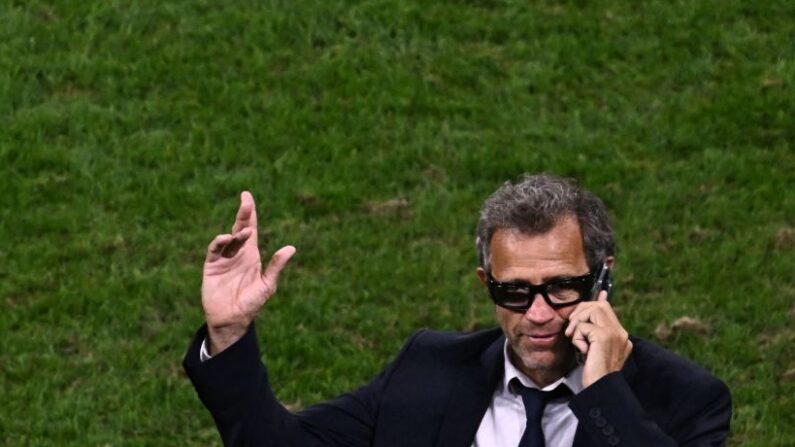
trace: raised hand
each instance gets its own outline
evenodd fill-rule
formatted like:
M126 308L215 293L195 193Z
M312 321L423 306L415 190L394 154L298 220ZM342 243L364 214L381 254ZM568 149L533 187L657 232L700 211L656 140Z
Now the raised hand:
M607 291L602 291L596 301L591 301L580 303L569 316L569 323L565 331L565 335L571 337L574 345L586 357L583 373L583 388L587 387L608 373L619 371L632 351L632 344L628 338L628 334L621 324L607 300Z
M296 251L293 246L285 246L274 253L263 272L258 246L256 209L252 195L245 190L241 195L241 202L231 233L218 235L209 245L203 269L202 294L202 303L209 332L209 350L211 355L216 355L241 338L263 305L276 291L279 274Z

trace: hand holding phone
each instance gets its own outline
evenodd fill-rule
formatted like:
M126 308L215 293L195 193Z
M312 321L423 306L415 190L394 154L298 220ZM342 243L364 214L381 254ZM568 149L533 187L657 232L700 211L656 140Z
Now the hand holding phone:
M576 349L578 362L584 366L583 377L583 386L587 387L605 375L621 369L632 349L632 344L628 338L628 334L621 324L608 300L612 289L612 281L608 264L604 262L595 274L596 276L591 292L590 300L580 303L568 317L569 323L565 331L565 335L571 338L572 342ZM600 295L603 291L607 293L607 299L600 300Z

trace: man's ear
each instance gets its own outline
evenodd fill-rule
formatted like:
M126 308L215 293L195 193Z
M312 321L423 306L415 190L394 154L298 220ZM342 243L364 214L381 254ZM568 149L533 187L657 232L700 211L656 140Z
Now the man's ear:
M613 269L614 267L615 261L615 257L613 256L607 256L604 260L605 263L607 264L608 268Z
M487 278L486 279L486 274L485 270L481 267L476 268L476 273L481 283L485 286Z

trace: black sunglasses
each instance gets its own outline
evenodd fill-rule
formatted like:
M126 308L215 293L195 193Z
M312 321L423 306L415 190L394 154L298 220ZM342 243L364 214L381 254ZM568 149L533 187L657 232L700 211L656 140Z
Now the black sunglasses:
M571 306L591 298L594 279L594 274L590 272L584 275L570 278L558 279L537 285L522 281L502 282L495 280L489 271L487 277L487 287L491 297L495 304L507 309L519 312L526 312L532 304L537 294L541 295L549 306L555 309Z

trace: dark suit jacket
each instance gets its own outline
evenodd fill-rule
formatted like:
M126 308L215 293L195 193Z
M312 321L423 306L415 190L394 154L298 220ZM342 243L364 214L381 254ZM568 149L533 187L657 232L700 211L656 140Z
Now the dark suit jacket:
M270 386L266 369L261 359L253 327L241 340L204 364L199 361L199 350L207 328L202 328L197 334L184 360L184 366L202 402L210 410L226 446L321 446L470 447L480 423L503 373L503 351L504 337L499 329L466 334L420 331L409 339L393 362L368 384L351 393L292 414L278 402ZM598 446L724 446L731 417L730 394L725 384L698 367L648 342L633 338L634 348L622 371L609 374L576 395L569 404L579 421L573 447Z

